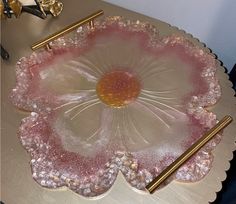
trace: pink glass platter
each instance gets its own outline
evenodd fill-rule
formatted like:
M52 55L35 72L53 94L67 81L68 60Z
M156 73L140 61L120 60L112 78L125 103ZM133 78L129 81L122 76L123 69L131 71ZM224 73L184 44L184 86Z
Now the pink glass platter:
M215 76L215 59L200 48L192 45L188 40L180 36L169 36L162 38L158 36L158 30L148 24L137 21L130 21L116 17L111 17L104 21L96 22L96 30L90 30L85 27L81 29L70 38L60 39L52 45L52 52L40 51L20 60L17 66L17 84L11 96L14 104L20 108L32 112L30 116L24 119L20 128L19 135L23 145L32 156L31 162L34 179L43 186L51 188L66 186L78 193L85 196L95 196L105 192L111 187L119 170L123 173L127 181L135 188L143 189L147 183L180 154L206 130L214 125L216 121L216 115L205 109L216 103L220 96L219 84ZM116 72L123 73L138 80L140 84L140 92L138 96L129 100L121 107L114 107L112 103L104 104L97 90L97 85L105 74ZM211 167L213 157L210 152L219 141L219 136L204 148L189 162L178 171L174 179L181 181L196 181L204 177ZM170 75L175 76L175 80L168 80ZM125 80L125 87L130 84Z

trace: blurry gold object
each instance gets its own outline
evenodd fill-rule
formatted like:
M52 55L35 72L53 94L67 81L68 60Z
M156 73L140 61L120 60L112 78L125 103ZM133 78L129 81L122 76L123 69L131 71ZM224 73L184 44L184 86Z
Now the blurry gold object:
M41 9L41 11L45 13L45 11L49 11L54 17L59 15L61 12L63 8L63 4L60 1L56 0L40 0L39 2Z
M17 18L20 16L22 9L22 4L17 0L8 0L9 7L11 8L14 14Z
M5 19L6 17L4 13L4 6L1 0L0 5L0 19Z
M63 4L58 0L35 0L36 4L36 7L35 5L23 6L20 1L21 0L7 0L5 1L0 1L0 15L1 19L10 18L13 14L17 19L21 14L22 12L26 12L34 15L43 19L45 19L48 14L50 14L54 16L54 17L59 15L61 12L63 8Z
M7 2L14 15L18 18L20 15L22 11L22 4L17 0L8 0ZM2 1L0 3L0 17L1 19L5 19L7 17L5 13L4 12L4 5Z
M91 21L93 21L93 20L101 15L103 15L104 11L102 10L100 10L80 20L79 21L72 24L57 32L51 35L44 39L37 42L31 46L32 50L36 50L45 46L48 48L48 44L52 41L68 33L87 23L91 26ZM92 25L94 26L93 22Z
M198 140L188 149L181 155L163 171L152 181L146 186L146 188L150 193L154 193L155 190L170 176L182 165L201 148L218 133L221 131L230 124L233 120L231 116L226 116L221 120L212 128L208 131Z

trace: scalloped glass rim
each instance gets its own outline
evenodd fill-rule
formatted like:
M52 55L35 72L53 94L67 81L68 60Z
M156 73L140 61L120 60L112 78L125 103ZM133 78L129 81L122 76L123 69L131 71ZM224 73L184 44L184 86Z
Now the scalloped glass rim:
M204 130L213 126L216 122L216 116L205 108L216 103L221 94L219 85L215 75L216 67L215 60L210 54L206 53L200 48L195 46L182 36L169 36L161 38L159 37L157 28L147 23L143 23L139 21L130 21L117 16L115 17L109 17L104 20L95 22L95 30L88 27L79 28L77 32L71 37L58 39L52 43L52 52L41 51L35 52L31 56L21 59L17 64L17 81L16 86L13 90L11 97L13 104L20 108L31 112L31 116L24 118L20 127L19 135L23 145L31 155L31 163L34 179L43 186L51 188L56 188L62 186L67 186L72 190L84 196L90 197L99 195L107 191L115 181L119 169L131 185L139 189L144 189L145 185L163 170L163 168L176 158L176 156L166 154L155 166L152 172L145 168L140 167L139 160L139 155L123 151L118 151L113 155L109 153L109 162L106 162L106 168L101 171L95 176L93 175L84 177L83 182L76 173L70 175L64 170L64 174L53 166L52 159L48 161L46 154L53 154L59 157L62 150L57 141L51 141L56 148L49 152L48 139L49 127L55 115L53 111L55 107L61 106L66 99L58 100L58 95L45 92L38 96L28 94L30 89L37 89L32 81L33 77L38 74L37 70L43 67L48 67L56 61L54 56L60 57L72 52L80 55L87 52L93 45L96 34L102 35L110 28L115 28L129 36L134 35L141 36L140 46L148 52L152 52L163 49L168 46L172 48L180 46L184 50L186 55L198 61L204 65L199 75L205 83L207 87L206 92L202 93L198 91L198 95L192 94L186 104L187 113L201 124ZM188 162L184 166L180 168L172 179L176 179L180 181L189 182L197 181L205 176L210 169L213 158L211 151L220 142L220 135L219 135L201 150ZM70 154L64 162L62 157L61 165L56 168L63 168L63 164L74 156ZM190 145L196 137L186 141L182 145L186 147ZM150 154L141 153L143 158L149 158ZM95 158L103 158L103 156Z

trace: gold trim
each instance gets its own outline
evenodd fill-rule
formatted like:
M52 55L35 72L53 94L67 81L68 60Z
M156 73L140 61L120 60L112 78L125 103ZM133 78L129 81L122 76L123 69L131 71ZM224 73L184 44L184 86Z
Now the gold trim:
M230 124L233 120L231 116L226 116L221 120L212 128L208 131L196 142L188 149L181 155L171 164L163 171L152 181L146 186L146 188L150 193L154 193L155 190L171 175L183 164L210 140L218 133Z
M92 21L96 18L104 14L104 11L102 10L100 10L86 17L79 21L72 24L57 32L51 35L44 39L37 42L31 46L32 51L33 50L36 50L47 45L48 44L52 41L66 34L67 34L81 26Z

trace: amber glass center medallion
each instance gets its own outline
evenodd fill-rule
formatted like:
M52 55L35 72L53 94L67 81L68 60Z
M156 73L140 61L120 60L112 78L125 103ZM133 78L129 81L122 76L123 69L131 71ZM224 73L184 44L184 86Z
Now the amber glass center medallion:
M140 92L141 86L138 77L134 74L130 72L121 70L116 70L107 73L103 75L97 84L96 91L97 89L97 94L101 101L110 106L116 107L118 108L126 105L135 100L138 96Z

